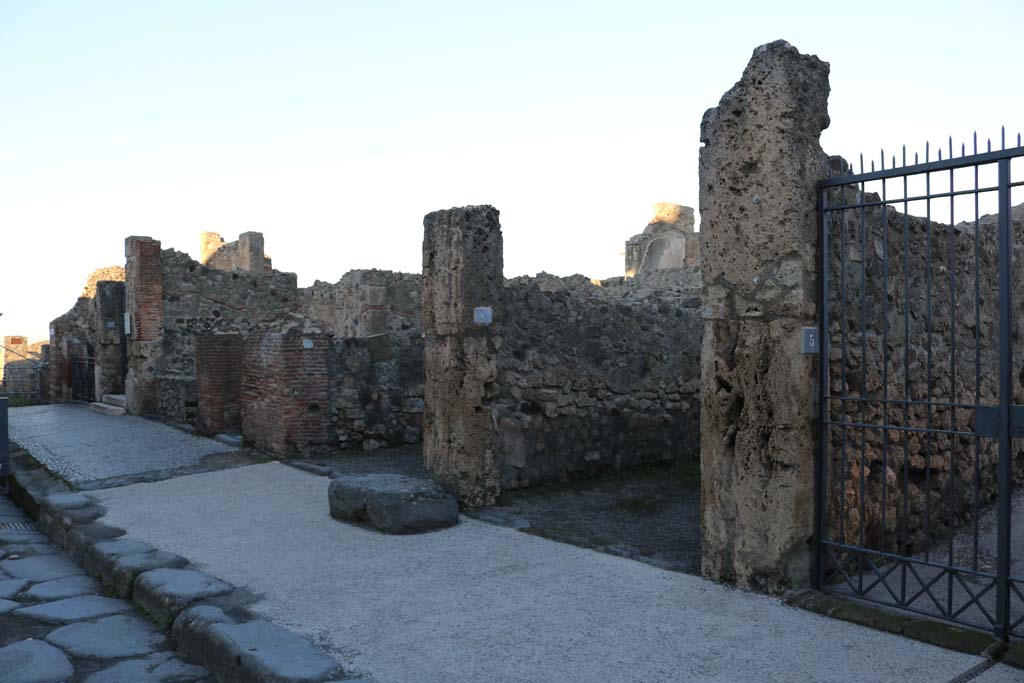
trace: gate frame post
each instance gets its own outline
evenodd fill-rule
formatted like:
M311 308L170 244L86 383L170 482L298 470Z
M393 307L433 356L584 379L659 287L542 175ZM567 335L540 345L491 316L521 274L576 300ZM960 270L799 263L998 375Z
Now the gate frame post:
M825 561L823 555L823 542L826 533L827 517L827 499L828 411L827 398L829 389L829 281L828 277L829 267L829 243L825 217L828 189L823 187L818 189L819 257L819 319L818 380L819 384L818 399L818 425L819 429L817 449L816 482L817 491L814 572L812 584L815 589L820 589L824 582Z
M1011 498L1013 476L1010 435L1013 375L1012 238L1010 207L1010 158L998 160L998 213L1000 353L999 384L1000 405L999 436L997 553L996 576L996 618L995 635L1002 640L1009 641L1011 620L1010 607Z

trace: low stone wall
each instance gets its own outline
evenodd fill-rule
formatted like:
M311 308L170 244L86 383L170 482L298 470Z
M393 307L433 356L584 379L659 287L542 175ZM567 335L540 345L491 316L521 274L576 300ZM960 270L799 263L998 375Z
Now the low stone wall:
M657 282L616 280L603 288L580 276L502 279L502 240L497 210L484 205L436 212L425 217L423 321L426 338L426 404L424 450L427 467L468 505L492 503L500 491L566 475L695 455L698 447L700 313L699 270L681 269Z

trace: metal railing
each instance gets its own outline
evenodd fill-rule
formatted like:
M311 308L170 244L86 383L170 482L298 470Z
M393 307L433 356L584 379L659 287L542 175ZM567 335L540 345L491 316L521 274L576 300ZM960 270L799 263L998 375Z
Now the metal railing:
M1014 319L1014 302L1024 298L1024 272L1015 272L1014 260L1024 261L1024 227L1013 222L1012 191L1024 185L1024 146L1003 149L968 152L965 146L933 161L927 147L924 162L884 164L853 172L844 162L838 174L819 182L821 359L819 382L819 438L816 584L821 589L990 631L1002 639L1024 638L1024 566L1012 565L1011 512L1015 481L1024 478L1024 467L1014 468L1013 437L1024 436L1024 407L1013 404L1024 388L1024 357L1015 354L1013 339L1024 331ZM985 205L995 212L983 217Z

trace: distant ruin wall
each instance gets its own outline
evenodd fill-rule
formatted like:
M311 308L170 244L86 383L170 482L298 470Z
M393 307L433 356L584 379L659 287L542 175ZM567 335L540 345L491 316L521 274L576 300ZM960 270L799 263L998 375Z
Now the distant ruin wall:
M492 503L500 491L566 475L695 455L698 443L699 348L701 333L699 271L677 270L676 287L654 287L628 282L600 288L581 276L502 279L502 240L497 210L484 205L436 212L425 218L423 319L426 338L426 408L424 450L427 467L468 505Z
M338 337L360 338L394 332L417 332L421 329L420 320L421 275L379 270L355 270L347 273L336 283L316 282L311 286L300 290L301 298L300 312L315 320L328 331Z
M219 234L214 232L202 232L200 239L200 263L213 269L229 271L238 270L257 273L273 271L271 260L265 255L264 236L258 232L243 232L235 242L225 242Z
M698 267L700 263L700 251L699 234L694 232L694 212L692 208L670 203L659 203L654 205L654 216L644 231L627 241L625 247L625 272L627 277L649 274L661 270L676 269L686 267Z

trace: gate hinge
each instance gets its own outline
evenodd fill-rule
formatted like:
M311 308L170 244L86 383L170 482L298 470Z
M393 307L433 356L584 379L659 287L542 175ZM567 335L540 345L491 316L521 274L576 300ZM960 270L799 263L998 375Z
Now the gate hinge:
M999 437L1000 421L1000 406L981 406L976 409L975 431L978 436L992 438ZM1010 438L1024 437L1024 405L1010 405L1009 409L1010 419Z

